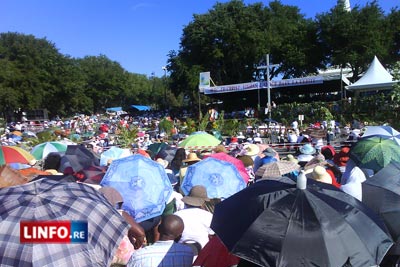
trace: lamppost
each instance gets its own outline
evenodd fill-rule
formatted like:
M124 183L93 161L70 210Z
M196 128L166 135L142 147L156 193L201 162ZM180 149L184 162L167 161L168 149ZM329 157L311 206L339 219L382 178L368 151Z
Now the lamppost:
M162 70L164 70L164 108L167 109L167 101L166 97L167 93L166 94L167 88L166 76L167 74L167 68L168 67L164 66L163 65Z

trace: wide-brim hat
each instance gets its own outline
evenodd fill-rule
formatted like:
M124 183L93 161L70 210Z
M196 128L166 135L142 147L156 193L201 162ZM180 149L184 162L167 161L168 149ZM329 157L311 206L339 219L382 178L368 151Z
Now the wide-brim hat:
M257 156L255 155L259 154L260 150L259 146L258 146L255 144L247 144L249 145L245 145L246 155L251 156Z
M186 159L182 160L182 162L190 162L197 161L201 161L200 157L199 159L196 153L192 152L190 153L189 154Z
M304 170L313 169L317 166L324 166L328 163L327 162L322 154L317 154L319 155L314 156L311 160L306 163L304 167Z
M206 188L204 186L200 185L196 185L192 187L188 196L183 197L182 200L185 204L198 207L202 206L205 202L210 200L208 197Z
M300 152L303 154L311 155L315 153L316 153L316 149L310 144L306 144L304 145L300 148Z
M282 159L282 160L289 161L293 162L297 164L299 162L297 158L295 158L292 154L288 154L287 156Z
M309 169L312 170L312 171L306 174L307 177L323 183L332 184L332 178L325 168L321 166L317 166L313 169Z
M229 153L228 152L224 145L219 145L217 146L212 150L216 153L223 152L225 153Z
M243 163L245 167L253 166L254 164L254 160L250 157L252 156L247 155L243 155L241 156L237 156L237 159L241 160Z

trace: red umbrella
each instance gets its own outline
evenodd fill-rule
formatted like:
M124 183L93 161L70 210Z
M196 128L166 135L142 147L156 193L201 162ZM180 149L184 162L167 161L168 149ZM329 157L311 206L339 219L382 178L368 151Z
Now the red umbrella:
M204 158L209 157L210 157L224 161L231 163L237 168L240 174L243 178L246 183L248 182L249 178L249 176L245 168L244 163L240 160L228 154L223 152L218 152L220 153L215 153L204 157Z
M211 237L211 239L200 252L198 256L192 266L216 267L228 267L233 265L237 265L239 262L239 257L235 256L236 255L231 254L219 238L218 236Z

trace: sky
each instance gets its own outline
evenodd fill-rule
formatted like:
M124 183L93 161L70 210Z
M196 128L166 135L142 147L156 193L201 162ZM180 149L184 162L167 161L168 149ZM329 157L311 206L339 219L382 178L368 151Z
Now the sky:
M217 1L212 0L73 0L0 0L0 33L7 32L16 32L24 34L31 34L38 38L45 38L54 44L61 54L77 57L105 55L111 60L118 62L127 71L149 76L153 73L160 78L165 74L163 68L167 63L168 53L172 50L178 50L183 28L193 21L193 14L203 14L211 10ZM327 12L336 5L337 0L280 0L283 4L297 6L307 18L314 18L316 14ZM392 8L400 5L399 0L379 0L377 4L387 13ZM367 0L350 0L351 6L358 5L362 7L366 5ZM261 1L266 7L270 1L252 0L244 0L245 5ZM221 4L229 1L219 0Z

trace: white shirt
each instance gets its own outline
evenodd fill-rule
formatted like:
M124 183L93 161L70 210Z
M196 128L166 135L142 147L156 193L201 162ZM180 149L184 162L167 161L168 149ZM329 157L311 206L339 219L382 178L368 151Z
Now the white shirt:
M346 170L342 177L342 183L341 190L351 195L356 198L360 201L362 201L362 184L366 179L366 177L364 173L359 167L355 166L353 166L354 162L351 161L353 160L349 160L346 167Z
M183 220L184 224L184 230L181 238L179 242L183 243L188 240L192 240L196 241L203 247L208 243L209 239L208 235L213 235L214 233L210 226L212 220L213 214L205 210L198 208L187 208L173 213L178 216Z

